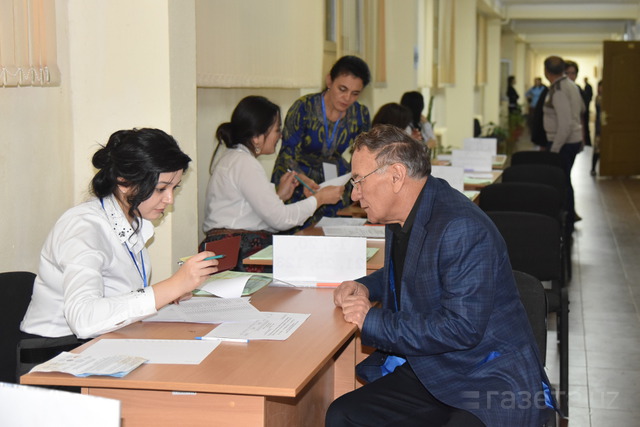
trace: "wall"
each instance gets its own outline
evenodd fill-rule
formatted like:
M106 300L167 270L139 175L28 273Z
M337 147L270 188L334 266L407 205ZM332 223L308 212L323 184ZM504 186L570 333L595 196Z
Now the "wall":
M45 237L62 212L88 197L88 184L94 173L90 161L92 155L114 130L136 127L158 127L174 135L187 153L195 153L195 10L193 1L172 2L168 0L114 0L107 2L96 0L58 0L56 4L58 58L61 74L61 86L49 88L4 88L0 90L0 111L2 119L2 156L0 166L4 178L0 200L4 209L0 229L3 244L0 250L0 270L36 270L38 256ZM174 210L161 221L150 249L154 269L153 282L171 275L177 258L194 252L197 242L197 185L194 171L186 176Z
M61 213L73 204L73 147L71 136L68 78L69 63L66 1L57 1L56 6L58 53L58 65L64 81L57 87L32 87L0 88L0 178L0 205L2 209L0 225L0 271L15 270L35 271L39 252L47 234Z

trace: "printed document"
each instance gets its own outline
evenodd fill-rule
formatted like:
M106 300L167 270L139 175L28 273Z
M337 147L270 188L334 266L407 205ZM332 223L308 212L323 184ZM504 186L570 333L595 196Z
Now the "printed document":
M220 343L220 341L180 340L145 339L102 339L82 352L81 355L92 356L98 358L120 355L145 358L149 364L200 364Z
M59 372L68 373L78 377L84 377L92 375L98 375L120 377L124 376L148 360L142 357L123 354L107 355L93 355L82 353L78 354L67 352L62 352L57 356L50 360L34 367L30 372Z
M158 310L157 314L143 320L143 321L164 322L182 322L205 323L221 323L227 321L235 321L260 318L261 312L252 305L247 298L224 298L202 297L194 297L189 300L183 301L178 304L170 304Z
M202 338L204 339L235 339L260 340L287 340L311 314L270 312L263 312L264 317L260 319L247 322L224 323L218 326L209 333Z

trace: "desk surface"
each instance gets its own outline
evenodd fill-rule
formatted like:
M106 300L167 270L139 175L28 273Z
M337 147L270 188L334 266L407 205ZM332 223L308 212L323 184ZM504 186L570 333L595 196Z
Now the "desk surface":
M79 378L64 373L31 373L21 377L21 384L40 385L57 385L122 389L182 391L291 397L297 396L319 371L358 330L354 325L345 322L340 311L333 304L333 290L308 288L300 289L269 287L257 292L252 298L252 303L262 311L272 311L306 313L312 314L290 338L284 341L254 341L247 343L221 343L200 365L167 365L159 364L143 365L122 378L94 376ZM191 339L208 333L215 326L210 324L138 322L95 339L79 348L83 349L104 338L137 339Z

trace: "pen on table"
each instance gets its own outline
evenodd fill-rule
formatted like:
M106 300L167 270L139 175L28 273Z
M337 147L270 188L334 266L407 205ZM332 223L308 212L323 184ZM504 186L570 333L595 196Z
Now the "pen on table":
M246 343L250 342L249 341L248 339L234 338L222 338L212 337L202 336L200 337L195 337L196 340L219 340L223 342Z
M307 185L299 176L295 175L294 176L296 180L297 180L306 188L313 194L317 193ZM294 172L290 169L288 169L288 172Z
M226 256L223 254L219 254L221 255L218 255L207 257L203 260L207 260L220 259L224 258ZM188 256L190 257L186 257L182 258L178 261L178 265L183 265L185 261L192 257Z

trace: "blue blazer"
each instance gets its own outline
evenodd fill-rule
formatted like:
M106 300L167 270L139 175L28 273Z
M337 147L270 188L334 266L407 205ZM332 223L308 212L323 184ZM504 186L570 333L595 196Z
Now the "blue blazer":
M362 331L362 342L383 353L404 356L420 380L431 394L446 404L472 412L488 426L540 426L550 411L546 410L543 384L549 384L525 310L520 301L504 240L490 219L464 195L441 179L429 176L424 188L409 240L401 286L400 310L396 313L389 283L389 256L386 257L384 268L358 280L369 289L371 301L381 301L381 308L372 308L366 316ZM391 254L391 231L386 227L386 253ZM379 353L371 359L383 362ZM371 360L362 363L371 365Z

